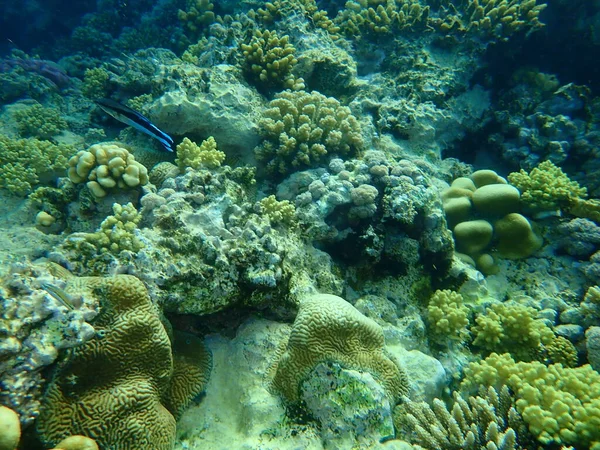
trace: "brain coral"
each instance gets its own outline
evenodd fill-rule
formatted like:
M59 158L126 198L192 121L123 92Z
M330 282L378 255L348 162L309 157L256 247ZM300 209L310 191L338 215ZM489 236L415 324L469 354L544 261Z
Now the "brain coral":
M294 92L286 91L277 95L265 111L263 120L260 122L261 132L265 140L256 150L257 159L267 161L267 170L273 173L286 174L296 167L313 166L332 154L352 155L363 147L360 124L349 108L341 105L336 99L325 96L315 91L309 93L302 91Z
M92 146L86 151L80 151L69 160L68 177L74 183L87 182L87 187L95 197L105 197L109 190L116 188L131 188L148 184L148 171L143 165L136 161L134 157L128 150L113 143L100 143Z
M352 369L370 372L383 385L390 400L395 403L407 392L408 382L405 372L387 356L384 350L384 338L382 328L372 320L363 315L349 303L337 296L326 294L317 294L301 300L298 314L294 322L286 350L278 362L273 385L288 401L298 401L300 384L306 377L320 362L333 361Z
M37 430L42 441L50 446L71 435L81 434L95 439L101 448L120 450L148 449L169 450L173 448L175 436L175 419L162 400L170 391L184 394L170 397L168 404L178 414L182 402L188 402L188 394L198 393L198 387L171 390L172 384L180 384L182 377L174 376L174 360L168 335L159 317L158 310L152 302L142 282L130 275L118 275L110 278L92 277L68 278L66 292L88 292L99 297L102 311L94 323L97 333L97 338L76 349L70 357L62 363L48 387L37 424Z

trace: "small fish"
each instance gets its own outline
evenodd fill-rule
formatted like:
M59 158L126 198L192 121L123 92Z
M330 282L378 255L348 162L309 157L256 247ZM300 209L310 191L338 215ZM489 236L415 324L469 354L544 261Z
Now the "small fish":
M98 99L95 103L108 114L119 121L135 128L159 141L165 150L169 152L174 152L174 140L167 134L162 131L157 127L148 119L136 111L124 105L109 99Z
M74 310L74 306L72 304L71 298L69 294L59 287L55 286L48 282L43 282L39 285L43 288L42 289L46 290L49 294L60 302L70 310Z

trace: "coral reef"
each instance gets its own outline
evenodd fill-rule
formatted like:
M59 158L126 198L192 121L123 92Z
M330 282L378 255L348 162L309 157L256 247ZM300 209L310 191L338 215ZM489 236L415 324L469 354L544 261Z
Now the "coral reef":
M14 113L14 118L17 124L18 131L22 137L33 137L41 139L50 139L67 128L67 123L56 109L52 108L46 108L39 103L16 110Z
M218 148L215 140L212 136L202 142L199 146L186 138L176 147L177 157L175 161L181 171L184 171L186 167L190 167L194 169L199 169L200 167L215 168L220 166L225 159L226 154L216 149Z

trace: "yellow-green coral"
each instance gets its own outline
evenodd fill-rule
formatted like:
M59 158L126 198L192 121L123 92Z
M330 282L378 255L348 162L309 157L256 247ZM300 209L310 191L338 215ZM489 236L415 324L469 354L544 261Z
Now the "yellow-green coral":
M182 172L187 166L195 169L199 169L203 167L213 169L221 166L226 157L225 153L218 150L216 140L211 136L202 142L200 146L185 137L182 142L176 146L177 156L175 162Z
M541 349L541 345L551 344L555 337L554 332L540 319L535 319L537 311L533 308L511 303L492 304L483 314L479 314L475 320L477 324L471 328L475 338L472 344L493 352L511 352L520 359L533 359Z
M335 23L346 36L356 38L362 35L371 35L375 36L393 33L400 31L409 31L423 30L427 28L430 6L424 6L417 0L351 0L346 3L345 9L341 11L335 19Z
M86 151L80 151L69 160L68 177L75 184L84 182L94 196L100 198L106 196L112 189L122 189L139 187L148 183L148 173L146 167L136 161L134 156L126 149L112 143L100 143L92 146Z
M514 34L520 32L530 33L544 26L539 20L539 14L548 5L544 3L538 4L536 0L467 0L460 2L454 2L450 0L442 0L440 10L437 18L431 20L431 24L443 33L456 32L477 35L501 41L505 41Z
M91 257L97 256L104 253L109 253L116 255L123 251L137 252L145 246L136 235L135 231L142 217L132 204L122 205L116 203L112 205L114 215L109 216L102 222L98 231L91 233L76 233L70 236L65 244L79 246L83 252L85 249L81 247L82 239L88 244L86 253L90 253Z
M110 76L107 70L103 68L94 68L85 70L83 84L81 89L83 94L87 97L94 99L105 97L107 93Z
M169 411L165 406L173 381L174 363L170 340L161 320L157 307L153 304L143 283L129 274L105 278L96 277L68 278L65 290L69 293L85 292L99 300L101 307L99 316L92 322L98 337L73 350L72 355L63 362L48 387L37 423L38 435L45 444L54 445L68 436L80 434L94 439L100 447L118 450L137 450L141 449L172 450L175 439L175 420L172 413L179 410L181 401L187 402L197 389L177 389L177 396L168 402L173 411ZM196 363L199 367L210 367L201 360L209 355L206 351L197 356Z
M267 170L273 173L285 174L296 168L304 166L314 166L331 155L352 155L362 149L363 143L360 124L349 108L341 105L336 99L325 96L317 92L308 93L303 91L294 92L286 91L276 95L265 111L259 125L265 140L256 150L257 158L267 162Z
M266 31L256 31L249 44L242 44L241 49L243 53L243 69L248 79L257 85L260 89L268 91L272 89L288 89L297 90L304 89L303 79L294 77L292 70L297 61L294 56L295 48L289 41L289 36L279 37L275 31L264 30Z
M463 303L462 295L456 292L449 290L437 290L430 299L427 311L427 318L434 338L443 342L447 339L460 342L464 341L468 335L467 327L469 323L468 316L468 309Z
M16 195L25 195L31 192L39 182L40 176L63 170L68 166L68 158L76 151L72 145L56 145L50 142L31 138L25 139L12 139L0 134L0 188L3 188Z
M67 128L67 123L60 115L59 111L53 108L49 108L45 107L40 104L36 104L25 108L17 110L14 114L14 118L17 124L17 128L21 136L26 137L34 137L42 139L49 139L58 134Z
M471 363L465 371L465 379L461 388L477 388L481 386L499 386L505 384L513 391L517 399L516 403L517 409L527 424L531 433L543 444L571 445L577 448L600 448L600 374L589 365L573 368L566 368L559 364L545 365L539 362L517 362L508 354L499 355L494 353L481 362Z
M194 37L198 35L202 30L215 21L215 15L213 11L215 5L209 0L187 0L187 8L185 11L180 9L178 12L178 17L190 34Z
M577 182L570 180L560 167L555 166L551 161L544 161L531 171L529 174L522 169L518 172L514 172L508 175L509 182L517 187L521 193L521 200L524 205L533 210L542 211L565 209L569 209L575 200L585 197L587 194L587 190L581 187Z
M405 372L385 353L383 331L378 324L363 315L349 303L337 296L325 294L317 294L301 300L298 314L294 322L286 350L278 361L273 385L288 401L298 401L301 382L318 363L329 361L337 362L345 367L369 372L379 380L393 404L397 403L401 396L408 392L408 382Z
M260 213L267 216L272 224L282 224L288 226L293 227L297 224L296 211L295 206L287 200L279 201L276 198L274 194L263 199L257 204L259 212Z

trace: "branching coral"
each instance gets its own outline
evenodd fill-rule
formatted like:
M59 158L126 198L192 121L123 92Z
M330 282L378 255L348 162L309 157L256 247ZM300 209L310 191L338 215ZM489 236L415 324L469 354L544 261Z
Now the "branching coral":
M409 401L397 407L395 413L395 420L397 428L404 431L403 435L408 437L409 441L431 449L457 450L462 449L484 450L489 449L506 450L522 448L529 434L523 424L522 419L513 405L513 400L507 386L503 386L497 391L492 387L482 389L477 396L462 397L458 392L454 392L454 402L450 410L441 399L433 399L433 408L424 402L420 403Z
M67 123L60 115L59 111L53 108L49 108L45 107L40 104L37 104L18 110L14 114L14 118L17 124L18 131L22 137L34 137L42 139L49 139L58 134L67 128Z
M270 103L259 125L265 140L256 150L257 157L267 162L267 169L271 172L285 174L297 167L306 166L315 166L332 154L351 155L363 148L360 124L348 107L341 106L337 99L326 97L317 92L308 93L303 91L295 92L286 91L277 95Z
M191 37L197 37L202 30L206 28L215 21L215 15L213 11L215 5L209 0L187 0L187 7L185 11L180 9L178 12L178 17L188 31L191 35Z
M259 213L268 216L271 223L274 224L282 224L289 227L294 227L297 225L296 210L294 205L289 200L278 201L274 194L263 199L257 203L257 208Z
M587 190L581 187L577 182L570 180L560 167L555 166L551 161L545 161L541 163L529 173L521 169L520 172L514 172L508 175L509 182L517 187L521 193L521 200L525 206L535 211L551 211L563 209L568 209L572 206L573 202L586 196Z
M481 347L489 351L504 352L512 352L521 359L531 359L541 351L541 345L551 344L555 337L554 332L540 319L536 319L536 309L516 304L501 303L491 305L484 314L478 315L475 320L477 324L471 330L475 337L473 345Z
M41 176L64 170L68 165L68 159L75 151L74 147L69 145L56 145L48 141L33 139L12 139L0 134L0 188L3 188L16 195L26 195L38 184Z
M74 184L86 182L86 185L95 197L101 198L106 196L110 190L118 189L134 188L148 184L148 173L146 167L136 161L134 156L126 149L112 143L93 144L87 151L80 151L68 161L68 177Z
M493 353L481 362L471 363L465 371L466 378L461 388L472 388L478 386L499 386L505 384L514 392L517 399L516 408L528 426L531 433L543 444L571 445L577 448L600 448L600 374L589 365L573 368L566 368L559 364L545 365L539 362L515 362L508 353L500 355Z
M186 137L176 148L177 152L177 157L175 161L181 171L184 171L186 167L190 167L194 169L198 169L202 167L211 168L218 168L224 161L226 156L224 152L218 151L215 139L211 136L202 142L199 146Z
M424 6L417 0L353 0L346 3L345 8L335 19L335 23L346 36L354 38L364 35L375 37L401 31L416 31L428 29L428 18L430 10L430 6Z
M437 290L430 299L427 311L427 317L430 328L434 336L437 340L444 341L448 339L459 342L464 341L468 336L468 332L467 327L469 323L468 316L468 309L463 303L462 295L456 292L449 290Z
M256 31L249 44L242 44L241 49L243 53L243 69L248 79L257 85L260 90L267 91L285 89L300 90L305 88L302 78L297 78L292 74L292 70L297 61L294 56L295 48L289 41L289 36L279 37L275 31L264 30L266 31Z

